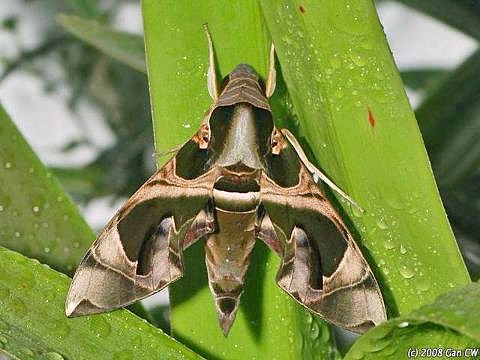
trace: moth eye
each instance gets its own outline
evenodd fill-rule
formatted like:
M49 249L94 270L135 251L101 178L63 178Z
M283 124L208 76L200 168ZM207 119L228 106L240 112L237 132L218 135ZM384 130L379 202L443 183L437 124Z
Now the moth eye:
M271 137L271 148L272 154L277 155L279 155L282 149L286 147L285 141L284 140L280 132L276 129L275 129Z
M208 125L204 124L193 138L193 141L197 142L200 149L205 149L208 147L210 139L210 131Z

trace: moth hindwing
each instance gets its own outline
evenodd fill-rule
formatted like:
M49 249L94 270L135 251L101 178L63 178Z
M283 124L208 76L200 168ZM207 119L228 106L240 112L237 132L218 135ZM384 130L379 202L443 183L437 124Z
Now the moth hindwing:
M99 313L122 307L155 293L183 275L183 250L200 239L205 238L205 257L209 283L222 331L227 335L236 315L256 237L266 243L282 260L277 276L278 285L307 309L336 325L357 332L362 332L386 319L385 308L377 281L349 231L335 209L315 183L310 164L292 135L275 128L268 100L275 86L272 48L269 76L264 87L255 71L248 65L240 64L228 75L220 89L217 84L211 42L209 37L210 59L208 86L214 102L199 131L181 147L177 154L140 187L110 221L88 251L78 268L71 285L66 302L66 314L72 316Z

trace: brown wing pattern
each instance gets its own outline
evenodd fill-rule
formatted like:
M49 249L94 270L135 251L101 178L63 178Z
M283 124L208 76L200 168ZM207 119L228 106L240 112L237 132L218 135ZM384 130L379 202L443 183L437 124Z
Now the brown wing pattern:
M277 276L278 285L300 303L327 320L341 327L360 333L386 319L385 307L381 293L374 275L339 215L317 186L308 170L301 164L292 166L298 169L295 175L298 179L297 185L285 187L278 185L277 179L272 179L268 174L264 174L261 180L261 200L266 213L261 219L257 234L265 243L282 256L282 264ZM283 150L291 163L293 157L291 147ZM293 170L284 165L284 172L281 176L285 179L285 172ZM274 178L281 175L271 174Z
M183 261L182 250L200 237L214 230L214 219L210 202L210 198L214 180L213 170L190 180L176 176L176 161L174 157L162 168L155 173L127 202L119 211L105 228L89 250L79 266L72 282L66 302L66 314L72 316L103 312L125 306L160 290L180 277L183 272Z

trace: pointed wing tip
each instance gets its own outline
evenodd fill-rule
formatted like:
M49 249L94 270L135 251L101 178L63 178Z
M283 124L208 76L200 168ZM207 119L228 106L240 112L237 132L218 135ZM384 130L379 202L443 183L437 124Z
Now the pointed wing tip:
M68 318L71 318L81 316L101 313L107 311L107 310L94 305L87 299L83 299L78 302L67 299L65 307L65 313Z
M82 315L77 312L78 306L78 304L75 304L67 299L67 301L65 305L65 313L68 318L72 318L80 315Z

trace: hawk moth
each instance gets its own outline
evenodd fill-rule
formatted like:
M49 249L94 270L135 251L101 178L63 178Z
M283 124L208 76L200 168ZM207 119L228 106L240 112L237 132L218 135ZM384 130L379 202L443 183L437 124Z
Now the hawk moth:
M275 127L268 100L275 88L274 50L272 45L268 77L264 84L251 66L241 63L226 77L221 87L217 83L212 42L207 30L209 49L208 90L214 101L198 132L180 148L176 154L135 192L105 227L82 260L72 281L66 303L66 315L73 316L100 313L125 306L159 291L183 275L183 251L198 240L205 238L205 257L209 283L222 331L227 335L236 315L252 251L258 237L283 260L276 279L279 286L307 309L336 325L355 332L363 332L386 319L385 307L377 281L344 222L315 181L317 176L350 201L342 191L308 161L299 144L290 132Z

